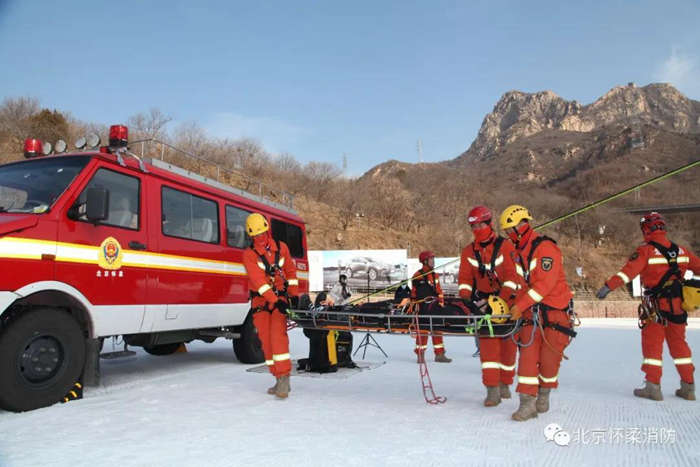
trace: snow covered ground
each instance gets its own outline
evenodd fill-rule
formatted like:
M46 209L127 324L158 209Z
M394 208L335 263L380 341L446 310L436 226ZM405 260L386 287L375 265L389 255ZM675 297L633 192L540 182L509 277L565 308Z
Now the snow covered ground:
M589 320L584 320L579 336L569 348L560 375L561 386L552 396L552 410L536 419L520 424L509 419L516 407L517 396L492 409L481 406L484 395L478 358L472 358L473 338L446 338L447 353L455 360L450 364L429 364L436 393L447 397L447 403L435 407L424 403L410 338L403 336L375 336L389 355L386 363L368 371L319 377L293 376L292 391L288 400L277 400L264 392L273 380L269 375L245 371L253 366L236 362L229 341L189 344L188 352L159 358L138 351L137 357L121 362L102 362L103 386L89 389L81 400L20 414L0 412L0 466L185 465L189 466L294 465L324 466L417 465L700 465L700 402L688 402L673 396L679 379L666 350L664 356L663 403L633 398L632 389L642 384L640 333L634 320ZM304 357L309 345L299 329L290 332L292 356ZM695 322L687 329L690 346L700 353L700 323ZM555 441L547 441L543 430L554 422L562 429ZM377 350L369 349L366 360L380 363L385 360ZM363 335L355 334L356 345Z

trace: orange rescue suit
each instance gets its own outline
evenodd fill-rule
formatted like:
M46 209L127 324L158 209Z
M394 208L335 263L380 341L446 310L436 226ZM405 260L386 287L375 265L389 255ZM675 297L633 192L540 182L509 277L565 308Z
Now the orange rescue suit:
M517 290L519 281L513 260L515 248L510 240L496 237L492 235L491 239L483 243L473 242L462 249L458 279L460 297L472 301L485 300L489 295L496 294L505 300L510 306ZM485 386L497 386L501 383L508 385L512 384L515 371L515 362L517 351L517 345L510 336L505 338L480 336L479 341L482 372L482 381ZM494 259L494 253L497 241L500 245Z
M440 283L438 274L433 271L431 273L429 267L424 266L413 274L411 284L412 282L411 296L412 300L421 300L431 296L437 298L437 302L440 306L444 305L444 295ZM416 335L416 346L414 351L419 355L423 354L427 348L427 335L421 333ZM442 336L433 334L432 339L434 351L436 355L445 353L445 350ZM424 313L436 306L436 301L429 304L424 302L419 304L419 309Z
M554 241L538 234L530 229L521 239L515 251L516 271L524 283L523 288L518 291L514 304L522 312L523 324L519 333L520 349L517 392L537 396L539 386L546 388L556 388L558 384L558 373L564 350L570 340L569 335L552 327L557 326L567 330L571 329L568 308L573 295L566 281L561 251ZM533 318L538 309L539 326L535 328ZM533 243L537 243L536 249L532 250Z
M261 342L266 364L272 374L276 377L287 375L291 372L291 362L289 352L289 342L287 332L287 316L275 306L279 300L287 301L283 293L286 281L287 288L286 292L290 296L298 296L298 280L296 276L296 267L286 244L282 242L277 243L266 233L268 240L263 248L256 248L252 247L245 250L243 256L243 263L247 272L252 299L253 321L256 328Z
M655 384L660 384L662 373L662 363L663 343L665 338L682 382L694 383L694 367L692 363L691 352L686 340L686 324L668 321L665 325L659 322L649 322L642 328L642 349L643 355L642 370L646 375L646 380ZM635 251L619 272L606 281L606 285L612 290L629 282L639 274L644 289L652 289L657 285L669 268L668 261L658 249L649 243L643 243ZM682 278L688 269L696 273L700 272L700 259L684 246L678 246L677 264ZM676 316L684 314L680 305L682 300L679 296L671 299L652 299L659 310ZM665 231L658 230L650 234L648 239L668 248L672 243L667 239Z

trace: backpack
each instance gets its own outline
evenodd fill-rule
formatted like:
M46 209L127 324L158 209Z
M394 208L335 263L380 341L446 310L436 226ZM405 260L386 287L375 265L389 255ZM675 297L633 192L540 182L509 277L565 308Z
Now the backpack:
M679 253L679 247L673 243L667 248L656 242L650 241L649 244L657 249L664 257L668 264L668 268L666 272L655 286L644 293L658 300L663 298L667 300L672 312L666 312L658 309L659 314L667 320L676 324L687 324L687 309L689 303L682 304L680 314L674 314L673 298L679 298L684 299L683 290L684 286L683 281L677 261ZM692 292L689 297L693 295Z
M298 360L298 370L301 371L324 373L336 372L339 368L355 368L356 366L351 358L352 348L352 333L345 331L334 331L311 329L304 329L304 333L309 339L309 358Z

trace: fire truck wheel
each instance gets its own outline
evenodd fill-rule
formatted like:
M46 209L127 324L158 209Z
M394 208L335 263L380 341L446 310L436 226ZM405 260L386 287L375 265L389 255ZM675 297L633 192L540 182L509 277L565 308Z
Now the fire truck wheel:
M250 364L255 363L260 363L264 362L264 355L262 350L260 341L257 335L257 331L253 323L252 313L249 313L241 329L241 337L233 340L233 350L238 360L242 363Z
M85 336L80 326L70 314L58 309L42 307L26 311L16 316L0 334L0 408L16 412L30 410L51 405L62 399L80 378L85 362Z
M175 353L178 349L182 343L170 343L168 344L163 344L148 346L143 346L143 349L148 353L152 355L161 356L169 355Z

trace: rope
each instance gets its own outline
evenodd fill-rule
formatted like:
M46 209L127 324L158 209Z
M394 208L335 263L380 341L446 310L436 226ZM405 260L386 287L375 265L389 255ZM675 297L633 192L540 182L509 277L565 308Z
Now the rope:
M567 360L570 358L564 354L563 350L561 351L556 350L548 341L546 338L544 328L542 322L543 321L537 320L539 321L538 326L540 330L543 342L547 345L552 352L560 354L563 359ZM561 332L556 330L555 330L557 332Z

